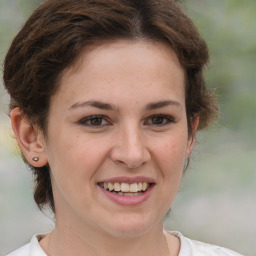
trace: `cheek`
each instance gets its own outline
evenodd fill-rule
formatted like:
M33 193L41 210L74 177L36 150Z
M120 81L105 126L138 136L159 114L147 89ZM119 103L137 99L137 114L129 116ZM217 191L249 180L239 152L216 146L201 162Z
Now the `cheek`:
M91 187L95 185L94 181L94 177L98 167L100 164L102 155L97 148L97 143L90 143L90 141L82 140L78 136L74 137L70 136L57 136L54 141L54 146L50 147L49 154L50 155L49 162L52 178L53 186L56 202L62 204L64 198L68 203L72 202L78 205L87 202L86 197L91 196ZM86 207L90 207L87 203Z
M162 210L163 217L171 206L177 194L183 174L184 165L186 148L184 145L186 144L186 140L176 137L172 138L170 137L163 143L159 143L155 149L155 156L157 167L159 171L158 174L159 180L162 180L161 186L159 188L162 192L162 200L159 202L160 206L159 208Z
M65 136L60 134L54 138L54 148L50 146L49 157L49 163L51 168L53 172L58 172L65 173L66 176L73 176L69 178L76 179L80 179L84 177L92 176L94 173L104 160L107 154L107 150L105 145L101 139L99 142L99 139L76 135Z
M163 165L171 166L175 166L179 167L179 166L183 167L186 156L187 146L187 142L184 138L184 136L170 136L163 141L159 141L159 143L156 143L155 148L155 154L157 154L157 158L159 162Z

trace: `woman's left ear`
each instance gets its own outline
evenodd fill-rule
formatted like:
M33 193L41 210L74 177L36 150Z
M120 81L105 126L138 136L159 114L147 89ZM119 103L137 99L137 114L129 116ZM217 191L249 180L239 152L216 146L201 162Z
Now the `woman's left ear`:
M196 133L199 123L199 117L198 115L194 117L193 120L192 126L192 130L189 136L188 141L186 154L186 158L188 158L192 152L195 145L196 139Z
M18 106L12 110L10 114L11 118L12 126L14 133L20 148L28 162L35 167L41 167L47 164L48 162L45 150L45 144L44 137L42 131L38 127L38 126L31 123Z

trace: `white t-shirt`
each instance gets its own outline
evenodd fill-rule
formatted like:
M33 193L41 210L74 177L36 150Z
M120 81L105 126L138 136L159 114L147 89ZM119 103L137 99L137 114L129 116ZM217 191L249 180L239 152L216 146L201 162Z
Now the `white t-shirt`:
M179 232L169 232L172 234L176 236L180 239L181 245L180 249L179 256L242 256L242 255L228 249L221 247L204 243L202 242L192 240L185 237ZM47 256L46 254L40 246L38 239L41 235L36 235L31 239L30 243L27 244L15 251L7 255L8 256ZM164 233L168 236L167 232Z

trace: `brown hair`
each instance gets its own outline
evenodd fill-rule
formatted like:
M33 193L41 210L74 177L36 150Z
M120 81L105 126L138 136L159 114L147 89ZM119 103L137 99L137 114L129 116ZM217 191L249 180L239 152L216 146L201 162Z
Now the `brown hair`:
M200 117L199 130L204 128L217 116L217 104L214 96L205 86L203 75L203 69L208 61L208 51L205 43L200 36L191 20L186 16L174 0L60 0L46 0L30 17L13 41L5 59L4 68L4 84L11 97L10 108L20 107L29 120L37 125L46 133L50 98L58 89L58 82L63 70L72 65L76 60L85 47L92 46L107 40L124 39L134 40L141 39L164 42L168 44L175 52L186 73L186 107L188 122L188 129L191 133L191 122L196 114ZM48 205L55 212L50 176L50 170L49 166L38 168L30 166L35 175L35 183L34 198L39 208Z

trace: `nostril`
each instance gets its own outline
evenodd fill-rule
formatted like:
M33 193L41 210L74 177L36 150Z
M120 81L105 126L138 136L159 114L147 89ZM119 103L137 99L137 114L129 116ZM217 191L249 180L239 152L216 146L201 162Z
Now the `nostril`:
M110 155L111 160L115 162L116 164L123 165L131 169L134 169L139 167L147 162L151 160L151 155L148 149L141 144L128 142L125 144L123 143L112 148Z
M116 160L115 162L121 165L126 165L125 162L124 162L120 160Z
M144 157L136 158L138 159L126 157L126 159L124 156L123 160L119 159L113 159L112 157L112 159L116 164L120 165L125 166L131 169L134 169L146 164L149 160L150 162L151 157L146 158Z

